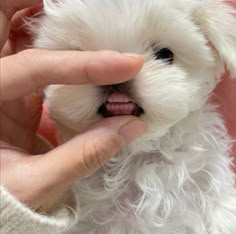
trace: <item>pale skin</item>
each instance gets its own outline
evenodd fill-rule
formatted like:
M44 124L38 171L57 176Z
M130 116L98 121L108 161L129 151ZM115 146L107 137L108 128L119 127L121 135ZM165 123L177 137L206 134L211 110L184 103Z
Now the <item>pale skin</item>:
M22 24L22 16L30 16L42 8L41 0L0 0L0 21L1 77L0 89L1 97L0 134L1 184L19 200L34 209L38 209L46 200L63 191L72 183L95 171L125 146L146 132L147 126L139 119L132 116L125 116L105 119L93 126L85 132L53 150L43 155L34 156L31 154L42 111L42 98L39 91L49 84L85 84L90 83L101 85L119 83L132 79L141 69L144 61L142 56L131 54L122 54L110 51L90 52L29 50L25 49L25 44L29 44L30 37L18 27ZM231 134L236 136L235 120L231 119L228 123ZM227 100L227 93L231 95L228 89L222 100ZM236 99L236 93L232 93L230 100ZM224 82L220 87L224 91ZM233 102L230 108L233 109Z
M132 116L126 116L106 119L98 123L82 134L63 145L43 155L34 156L31 154L42 109L42 98L39 91L49 84L85 84L90 83L101 85L124 82L134 77L143 65L143 57L138 55L124 54L110 51L92 52L59 51L25 50L24 46L29 40L28 36L18 27L22 24L21 16L28 16L39 10L41 1L23 0L16 1L12 0L4 1L0 0L1 31L0 35L1 55L1 130L0 134L1 182L9 192L13 194L16 198L34 209L38 209L45 201L63 191L75 181L95 171L125 146L133 141L144 133L147 127L141 120Z

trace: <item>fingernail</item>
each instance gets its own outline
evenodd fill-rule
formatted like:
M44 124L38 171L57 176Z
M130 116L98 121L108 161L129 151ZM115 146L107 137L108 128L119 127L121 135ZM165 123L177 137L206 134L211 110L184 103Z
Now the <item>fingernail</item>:
M130 58L135 60L139 59L143 59L143 57L144 56L133 53L126 53L122 54Z
M118 133L121 135L124 140L126 144L130 144L131 143L139 137L143 135L147 130L147 126L144 122L136 120L134 121L129 122L120 128Z

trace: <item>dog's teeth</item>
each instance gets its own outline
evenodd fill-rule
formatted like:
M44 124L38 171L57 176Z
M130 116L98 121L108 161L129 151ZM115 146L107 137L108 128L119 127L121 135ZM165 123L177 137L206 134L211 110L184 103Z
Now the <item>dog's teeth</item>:
M135 112L136 104L132 102L132 101L126 94L117 92L113 92L108 98L106 103L106 107L107 111L114 115L131 115Z
M131 101L129 97L125 94L116 92L113 93L109 96L107 101L110 103L127 103Z
M107 103L106 108L110 113L117 115L125 115L132 114L134 112L135 108L136 107L134 103L123 104Z

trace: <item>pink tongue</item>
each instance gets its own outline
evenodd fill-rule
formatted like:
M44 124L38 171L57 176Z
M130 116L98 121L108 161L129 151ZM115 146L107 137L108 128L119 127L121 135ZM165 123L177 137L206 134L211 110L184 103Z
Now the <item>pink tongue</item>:
M115 115L131 115L134 113L136 106L136 104L132 102L130 98L125 94L116 92L114 92L109 96L107 101L106 104L106 109L111 113Z

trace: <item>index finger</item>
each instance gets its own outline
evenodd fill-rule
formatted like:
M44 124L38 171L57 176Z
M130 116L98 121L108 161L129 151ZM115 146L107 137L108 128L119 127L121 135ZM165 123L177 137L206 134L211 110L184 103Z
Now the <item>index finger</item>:
M143 56L132 54L122 54L118 52L110 51L85 52L77 51L56 51L36 50L27 50L12 56L5 57L1 59L1 81L0 90L2 101L12 100L22 97L38 90L50 84L65 84L72 85L87 84L104 85L121 83L131 79L142 67L144 61Z

